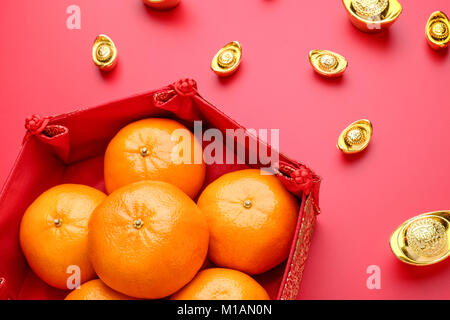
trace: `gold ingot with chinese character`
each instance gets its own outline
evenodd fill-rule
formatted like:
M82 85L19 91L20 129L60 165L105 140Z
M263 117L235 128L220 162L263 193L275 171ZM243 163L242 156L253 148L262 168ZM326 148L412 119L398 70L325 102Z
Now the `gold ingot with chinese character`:
M388 28L395 22L402 12L402 5L396 0L342 0L345 8L353 25L363 32L378 32Z
M360 152L364 150L369 144L372 137L373 131L373 127L370 121L365 119L363 119L354 122L345 129L343 130L338 139L337 147L342 151L347 154L351 154Z
M450 256L450 211L437 211L419 215L408 220L398 227L393 233L390 239L390 246L395 256L400 260L408 264L419 266L423 266L437 263L444 260Z
M342 75L345 71L348 65L347 60L342 56L338 54L331 51L325 50L312 50L309 54L309 60L312 66L316 72L325 77L337 77Z
M144 3L149 7L160 10L166 10L171 9L177 6L180 2L180 0L143 0Z
M235 72L238 68L241 62L242 48L239 42L233 41L224 46L214 57L211 63L211 68L217 75L222 76L226 76L230 75Z
M94 63L103 71L108 71L114 68L117 62L117 50L112 40L108 36L101 34L95 40L92 50L92 55Z
M449 19L445 13L439 11L435 11L437 12L432 13L427 23L426 28L426 37L429 44L434 50L445 48L449 45L450 41L450 23Z

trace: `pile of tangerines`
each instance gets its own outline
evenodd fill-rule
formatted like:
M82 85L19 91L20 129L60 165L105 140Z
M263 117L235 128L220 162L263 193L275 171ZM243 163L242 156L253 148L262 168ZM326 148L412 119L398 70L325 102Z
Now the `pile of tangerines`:
M56 288L67 289L68 266L79 267L81 286L69 293L66 299L151 299L166 298L187 300L204 299L245 299L260 300L269 298L267 291L250 276L266 272L279 264L287 258L295 228L298 211L298 202L274 176L261 174L257 169L240 170L225 174L203 188L206 170L205 162L174 162L173 151L180 147L171 134L178 129L189 130L175 120L152 118L134 122L121 129L108 145L104 160L104 178L107 194L88 186L76 184L58 185L44 192L30 205L23 217L20 228L20 245L31 268L43 281ZM201 151L201 145L190 131L192 158L196 149Z

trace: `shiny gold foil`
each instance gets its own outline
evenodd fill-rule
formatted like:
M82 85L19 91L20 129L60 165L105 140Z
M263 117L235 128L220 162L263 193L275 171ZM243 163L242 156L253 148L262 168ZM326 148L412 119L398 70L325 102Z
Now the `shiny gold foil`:
M360 152L364 150L369 144L372 137L373 131L373 127L370 121L365 119L363 119L354 122L342 131L338 139L337 147L342 151L347 154L351 154Z
M242 48L239 42L233 41L224 46L214 57L211 63L211 68L217 75L222 76L226 76L230 75L236 71L240 65L242 53Z
M345 8L353 25L363 32L378 32L388 28L396 21L402 12L402 5L396 0L342 0Z
M348 65L347 60L342 56L338 54L331 51L325 50L312 50L309 54L309 60L312 66L316 72L325 77L337 77L342 75L345 71Z
M395 230L390 239L390 245L393 253L401 261L412 265L423 266L437 263L446 259L450 254L450 211L438 211L419 215L408 220L401 225Z
M435 11L437 12L432 13L427 23L426 28L426 37L429 44L434 50L436 50L448 47L450 40L450 22L448 18L445 13L439 11Z
M112 40L108 36L101 34L95 40L92 50L92 57L94 62L101 70L108 71L114 68L117 62L117 50Z

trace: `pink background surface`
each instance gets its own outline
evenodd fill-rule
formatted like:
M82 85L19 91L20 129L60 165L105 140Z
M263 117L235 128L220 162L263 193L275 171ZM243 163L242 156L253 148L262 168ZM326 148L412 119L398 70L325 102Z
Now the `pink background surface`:
M156 12L147 8L138 0L41 0L1 1L0 8L0 113L1 117L0 136L0 186L4 183L18 152L24 132L24 119L28 114L54 115L98 104L163 86L182 77L191 77L198 81L200 92L210 101L239 122L250 128L280 128L280 147L283 152L309 165L324 178L321 194L321 212L301 287L300 299L450 299L450 259L432 267L420 268L404 265L391 254L388 242L391 232L406 219L424 212L449 208L450 109L448 100L450 57L447 51L436 53L425 44L424 29L429 15L436 10L450 11L449 0L403 0L404 12L389 32L373 35L361 33L350 24L340 0L307 1L289 0L183 0L179 7L169 12ZM364 154L346 158L335 147L339 133L350 123L361 118L369 118L374 124L374 140ZM342 80L326 80L312 72L307 56L310 49L328 49L342 54L349 60L349 67ZM210 61L220 47L231 40L239 40L243 46L243 62L239 71L229 79L219 79L209 69ZM91 44L98 33L108 34L118 47L120 59L117 68L107 75L102 75L91 62ZM66 29L67 8L71 3L81 7L81 30ZM366 268L377 264L381 269L381 290L368 290Z

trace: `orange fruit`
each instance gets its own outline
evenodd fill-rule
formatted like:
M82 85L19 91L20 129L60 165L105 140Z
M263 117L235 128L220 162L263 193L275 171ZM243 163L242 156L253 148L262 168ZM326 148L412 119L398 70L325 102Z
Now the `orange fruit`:
M191 282L178 292L171 297L171 300L269 300L269 295L263 287L251 277L242 272L230 269L218 268L213 268L201 271L197 275Z
M89 225L89 252L93 266L101 280L107 285L117 291L133 297L152 299L165 297L177 291L191 280L201 267L207 254L209 235L207 223L195 202L178 188L167 183L149 180L130 184L115 191L93 212Z
M95 273L89 260L88 253L88 223L92 212L107 196L103 193L88 186L72 184L64 184L53 187L41 194L27 209L22 219L20 227L20 243L24 254L30 266L39 277L50 285L62 289L68 289L67 281L71 274L68 269L69 266L78 266L80 270L80 279L82 283L95 277Z
M79 288L72 291L66 296L65 300L134 300L134 298L127 296L112 289L107 286L99 279L95 279L84 283Z
M202 149L200 144L191 132L185 127L176 121L168 119L150 118L131 123L119 131L109 144L105 153L104 168L104 174L106 189L108 193L128 184L144 180L156 180L170 183L178 187L192 198L196 196L204 182L206 167L202 157ZM177 135L185 134L182 139Z
M259 274L265 272L279 264L287 258L295 230L299 207L296 198L288 192L277 178L271 175L262 175L259 169L247 169L232 172L222 176L207 186L198 199L198 205L207 219L210 231L209 259L218 266L239 270L249 274Z

